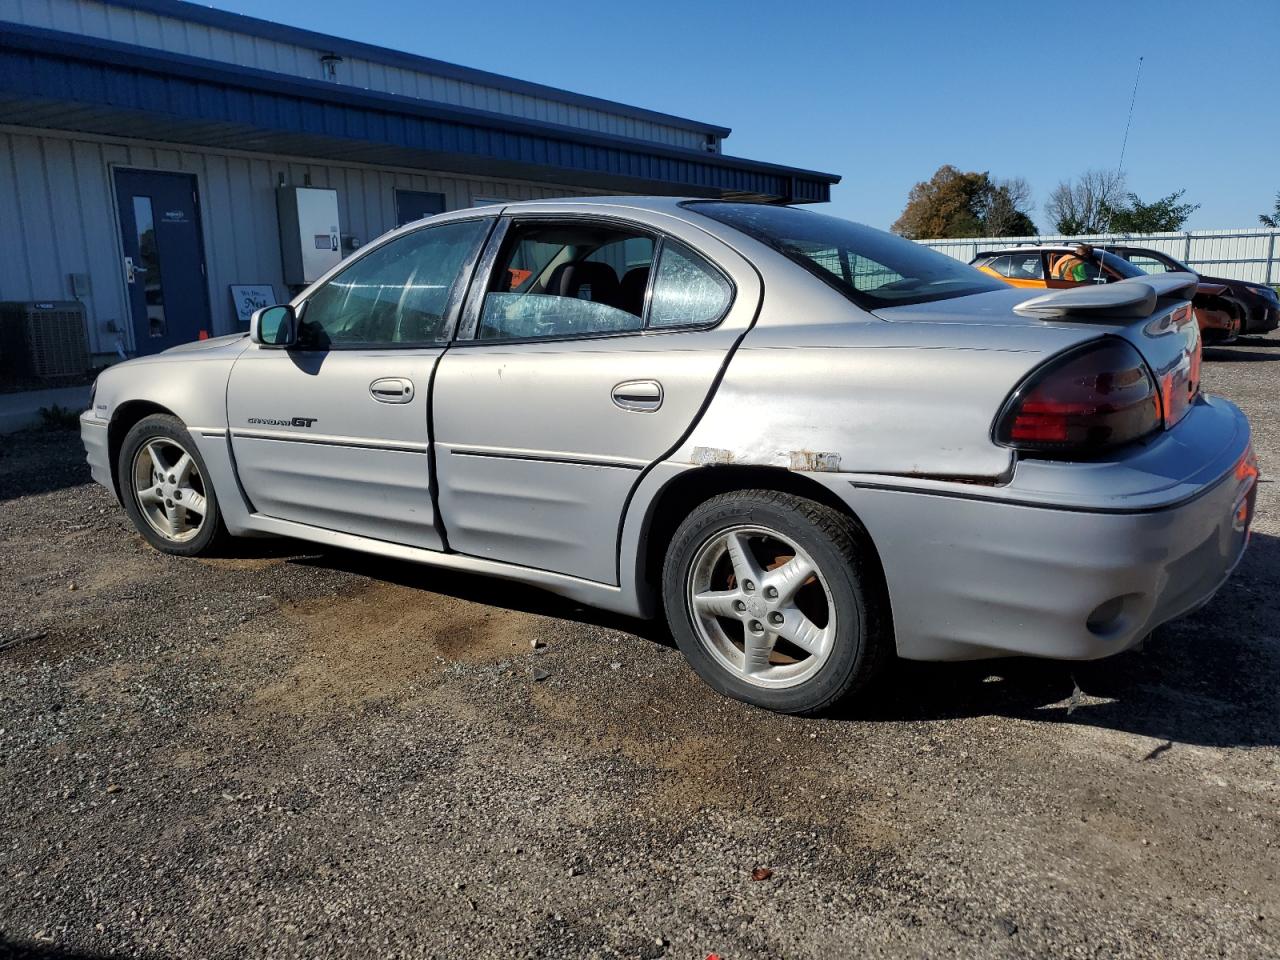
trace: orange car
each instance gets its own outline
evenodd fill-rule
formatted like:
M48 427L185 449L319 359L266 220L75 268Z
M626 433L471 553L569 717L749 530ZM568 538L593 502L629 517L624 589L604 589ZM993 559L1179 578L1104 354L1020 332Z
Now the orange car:
M1103 249L1086 244L1071 245L1027 246L981 252L971 262L972 266L1014 287L1041 289L1067 288L1089 283L1102 283L1147 276L1143 271L1125 259ZM1221 296L1226 290L1225 285L1200 282L1192 304L1204 341L1221 343L1233 340L1240 333L1240 316Z

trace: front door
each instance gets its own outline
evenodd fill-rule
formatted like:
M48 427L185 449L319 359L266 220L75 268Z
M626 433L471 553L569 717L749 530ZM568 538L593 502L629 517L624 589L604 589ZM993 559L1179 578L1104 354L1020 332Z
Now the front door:
M124 263L136 355L151 354L210 334L210 315L196 179L188 174L116 168L115 178Z
M440 550L442 543L432 501L428 424L432 375L454 328L466 282L493 219L475 218L428 227L371 246L299 304L299 342L288 351L252 344L233 366L227 393L228 422L238 475L256 512L275 518L416 547Z
M440 362L432 401L439 499L451 550L607 583L617 583L617 538L625 504L645 468L675 447L697 416L733 344L749 324L759 301L760 287L749 269L736 270L732 278L686 245L655 230L605 220L514 219L500 242L495 235L492 271L472 284L463 334ZM716 248L724 264L736 255Z

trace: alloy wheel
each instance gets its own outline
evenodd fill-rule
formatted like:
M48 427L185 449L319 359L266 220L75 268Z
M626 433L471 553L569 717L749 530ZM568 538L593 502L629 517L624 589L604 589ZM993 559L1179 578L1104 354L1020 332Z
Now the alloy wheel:
M154 437L138 448L133 460L133 492L141 513L153 530L165 539L180 543L189 541L198 535L204 523L208 509L204 479L192 456L178 442L166 437Z
M689 569L687 585L689 610L698 639L716 662L746 682L763 687L780 688L801 685L819 671L830 656L836 632L836 612L830 589L813 559L793 541L777 531L764 526L742 525L715 533L699 548Z

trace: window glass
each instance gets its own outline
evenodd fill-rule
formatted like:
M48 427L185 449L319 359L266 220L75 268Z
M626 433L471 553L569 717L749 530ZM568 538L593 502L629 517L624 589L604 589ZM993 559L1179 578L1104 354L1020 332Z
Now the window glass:
M727 280L695 254L682 245L668 240L663 246L651 300L649 319L649 327L709 324L719 320L728 306L732 296L732 290Z
M864 308L920 303L1003 289L1003 283L957 260L897 236L837 218L795 208L733 202L691 201L685 206L758 239L816 275Z
M1147 274L1159 274L1169 272L1168 266L1161 261L1153 257L1139 254L1132 254L1127 258L1131 263Z
M151 197L145 196L134 196L133 201L139 258L139 264L135 268L136 273L141 274L150 336L163 337L167 330L161 273L161 266L158 254Z
M1007 256L992 257L986 265L989 269L1001 275L1006 277L1010 276L1011 264L1011 258Z
M464 265L487 231L488 221L468 220L422 229L388 242L358 259L309 297L299 327L299 345L305 349L325 349L331 346L377 346L438 342L448 338L446 315L454 285L460 281Z
M643 325L644 301L655 247L652 237L631 231L587 223L529 223L513 225L482 304L478 339L567 337L639 330Z
M1040 253L1036 251L1019 254L1012 254L1002 259L1003 267L999 272L1012 279L1031 280L1043 280L1043 261Z

